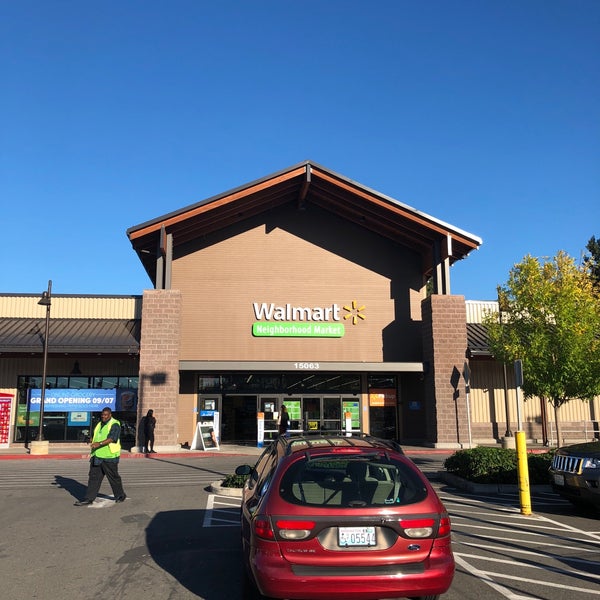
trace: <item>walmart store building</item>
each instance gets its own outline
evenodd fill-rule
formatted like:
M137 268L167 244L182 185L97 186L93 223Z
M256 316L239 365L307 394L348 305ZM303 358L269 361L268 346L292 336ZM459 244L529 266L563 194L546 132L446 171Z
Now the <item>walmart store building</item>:
M51 444L82 442L98 415L98 402L108 402L127 426L131 446L137 445L135 427L150 408L157 418L156 446L159 450L193 446L198 422L213 426L221 443L256 444L276 436L276 418L283 404L288 408L294 432L361 431L407 443L453 448L467 445L472 436L491 440L501 430L501 405L473 428L463 379L480 331L468 327L466 299L450 294L450 266L480 246L482 240L309 161L128 229L127 235L154 287L139 296L53 296L49 335L44 429ZM0 296L0 400L7 411L4 445L26 444L36 433L42 370L45 309L34 294L4 294Z

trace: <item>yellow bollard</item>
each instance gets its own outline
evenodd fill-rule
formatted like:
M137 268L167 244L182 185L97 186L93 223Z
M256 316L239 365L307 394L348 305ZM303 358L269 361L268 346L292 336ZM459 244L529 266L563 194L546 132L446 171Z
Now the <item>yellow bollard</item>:
M516 437L517 467L518 476L519 496L521 510L521 514L526 515L532 515L531 503L528 466L525 433L524 431L516 431Z

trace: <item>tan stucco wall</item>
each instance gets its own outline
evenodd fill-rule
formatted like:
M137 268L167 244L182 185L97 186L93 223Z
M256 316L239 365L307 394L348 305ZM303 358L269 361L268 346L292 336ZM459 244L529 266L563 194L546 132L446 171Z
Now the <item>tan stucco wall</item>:
M315 208L306 211L278 210L268 215L268 221L254 219L248 226L231 229L216 236L191 244L176 257L173 265L172 288L182 291L182 328L180 360L365 361L421 361L419 321L414 320L414 295L420 295L421 281L419 257L413 252ZM365 319L353 325L351 319L339 321L346 326L343 338L261 338L252 336L252 323L256 320L252 303L303 306L350 306L354 299L364 308Z

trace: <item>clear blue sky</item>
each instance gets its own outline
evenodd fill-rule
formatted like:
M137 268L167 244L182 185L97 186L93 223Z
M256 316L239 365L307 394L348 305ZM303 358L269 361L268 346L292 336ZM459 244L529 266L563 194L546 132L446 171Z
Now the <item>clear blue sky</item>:
M482 247L452 268L452 292L473 300L495 300L497 284L505 282L512 266L527 254L552 258L560 249L579 259L591 235L600 236L600 1L596 0L289 0L162 0L0 0L0 203L2 251L0 293L39 293L53 280L53 293L94 294L139 294L151 285L126 236L126 229L308 159L484 239Z

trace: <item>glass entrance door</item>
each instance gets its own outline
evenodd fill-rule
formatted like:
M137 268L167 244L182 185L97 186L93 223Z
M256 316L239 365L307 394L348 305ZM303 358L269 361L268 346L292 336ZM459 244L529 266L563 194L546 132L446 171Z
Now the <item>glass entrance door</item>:
M281 402L279 396L261 396L259 400L260 412L262 412L264 416L264 440L275 440L278 435L278 416Z
M292 402L301 403L301 414L303 430L307 433L315 433L326 432L332 434L336 434L341 432L343 427L342 418L342 398L339 396L303 396L301 400L297 399L286 400L286 406Z
M228 395L223 395L223 415L221 432L221 442L233 444L256 444L258 432L257 423L257 413L258 399L256 395Z

